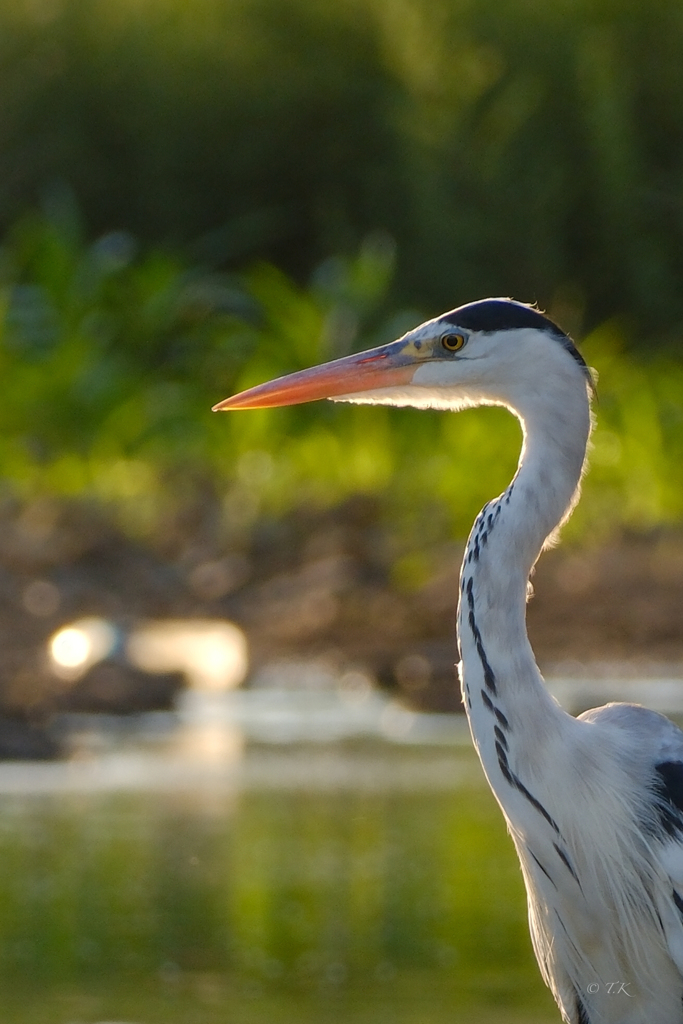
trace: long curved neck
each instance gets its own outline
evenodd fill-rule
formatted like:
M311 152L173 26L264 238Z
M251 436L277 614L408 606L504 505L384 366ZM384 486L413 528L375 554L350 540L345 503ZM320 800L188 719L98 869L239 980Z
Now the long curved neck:
M513 409L523 423L524 443L517 473L503 495L486 505L476 520L468 542L462 568L458 626L463 696L474 740L494 791L499 789L501 766L500 750L496 745L496 729L520 737L513 754L524 761L533 760L533 751L519 748L525 737L547 735L553 721L565 716L543 685L526 632L526 601L529 574L548 536L573 508L583 467L590 426L590 412L586 388L562 379L547 382L544 395L536 395L524 407L515 401ZM511 752L502 759L507 763L513 756Z

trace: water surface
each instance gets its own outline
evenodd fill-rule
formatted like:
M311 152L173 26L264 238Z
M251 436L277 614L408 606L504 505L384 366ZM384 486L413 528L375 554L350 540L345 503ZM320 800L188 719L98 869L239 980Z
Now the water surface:
M141 1024L441 1024L458 1021L469 1024L549 1024L559 1017L539 978L530 949L521 876L500 815L467 746L398 746L375 739L325 744L248 745L205 761L157 749L113 750L70 764L0 767L0 1015L3 1024L93 1024L102 1020Z

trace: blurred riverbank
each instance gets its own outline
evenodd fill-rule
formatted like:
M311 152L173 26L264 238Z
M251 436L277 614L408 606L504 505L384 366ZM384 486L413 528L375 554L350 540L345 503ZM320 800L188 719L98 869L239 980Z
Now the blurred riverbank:
M56 676L47 654L48 639L63 625L90 615L111 621L123 635L150 620L230 620L246 634L250 663L246 685L314 691L349 673L378 686L409 709L457 713L461 706L454 675L454 616L461 545L447 544L415 553L412 568L409 554L397 558L396 543L372 499L358 499L330 511L302 510L258 527L243 547L227 553L198 542L196 532L155 548L132 542L96 514L78 506L39 505L5 518L0 545L0 620L2 627L0 706L5 717L45 723L58 713L93 712L124 714L172 708L185 681L179 672L144 676L116 656L81 679ZM662 531L589 549L569 544L545 554L539 562L528 612L530 635L543 671L564 678L675 678L683 675L683 536Z

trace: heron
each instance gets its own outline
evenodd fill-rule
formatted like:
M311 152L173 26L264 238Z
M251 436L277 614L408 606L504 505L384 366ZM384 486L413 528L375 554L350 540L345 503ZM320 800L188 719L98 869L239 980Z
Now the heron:
M457 411L479 405L502 405L520 420L523 440L517 470L502 494L487 503L476 518L466 546L460 576L457 622L458 675L473 742L517 852L526 889L531 940L541 973L567 1024L683 1024L683 733L667 718L638 704L612 703L573 717L561 708L546 688L526 632L526 609L530 574L542 550L553 541L578 500L592 423L593 375L571 337L538 308L504 297L470 302L422 324L395 341L261 384L216 404L215 410L252 409L296 404L321 399Z

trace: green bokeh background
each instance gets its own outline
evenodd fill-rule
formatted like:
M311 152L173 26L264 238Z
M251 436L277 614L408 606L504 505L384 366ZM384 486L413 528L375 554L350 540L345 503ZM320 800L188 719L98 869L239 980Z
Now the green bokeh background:
M106 504L128 531L141 538L159 536L161 512L209 491L224 511L226 544L260 517L308 501L329 506L354 491L379 495L395 530L462 536L476 509L513 467L519 433L495 410L459 416L326 407L212 418L208 407L238 387L395 336L427 316L488 293L538 301L577 336L601 375L599 425L585 500L573 527L576 536L679 522L683 506L680 443L683 246L683 11L677 0L564 0L560 3L471 0L241 0L128 0L115 6L88 0L24 0L0 5L0 221L5 233L0 259L0 356L4 394L0 415L0 475L10 496L72 496Z

